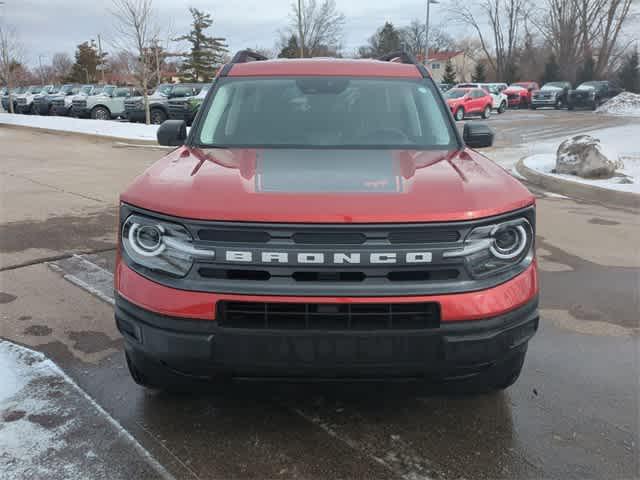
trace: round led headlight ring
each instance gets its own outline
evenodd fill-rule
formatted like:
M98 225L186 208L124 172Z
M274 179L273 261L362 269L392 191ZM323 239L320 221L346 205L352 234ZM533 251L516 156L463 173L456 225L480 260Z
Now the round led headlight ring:
M128 236L129 244L136 253L142 256L152 257L160 254L165 250L166 246L163 241L164 228L159 225L142 225L135 223L130 227Z
M523 225L507 225L505 226L497 226L491 234L494 240L489 249L493 256L499 259L506 260L510 260L516 258L522 254L528 243L528 238L527 231Z

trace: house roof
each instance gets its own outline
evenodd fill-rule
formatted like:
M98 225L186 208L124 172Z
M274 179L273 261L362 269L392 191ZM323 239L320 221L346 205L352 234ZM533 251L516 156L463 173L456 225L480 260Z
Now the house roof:
M430 53L428 62L439 61L447 61L459 55L464 54L464 51L442 51L440 52L436 52Z

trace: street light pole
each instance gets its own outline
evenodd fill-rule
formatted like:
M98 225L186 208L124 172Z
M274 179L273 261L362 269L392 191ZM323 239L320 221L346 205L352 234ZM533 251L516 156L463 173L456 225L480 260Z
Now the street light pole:
M430 4L438 4L440 0L427 0L426 18L425 27L425 48L424 55L425 59L424 60L426 65L428 60L429 50L429 34L430 12Z

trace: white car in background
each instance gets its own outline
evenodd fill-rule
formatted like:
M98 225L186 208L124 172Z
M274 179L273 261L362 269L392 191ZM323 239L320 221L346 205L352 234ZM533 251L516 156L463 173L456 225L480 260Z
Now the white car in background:
M461 83L455 86L458 88L482 88L489 92L493 100L492 108L500 114L505 112L508 107L508 96L502 92L509 86L504 83L471 83Z

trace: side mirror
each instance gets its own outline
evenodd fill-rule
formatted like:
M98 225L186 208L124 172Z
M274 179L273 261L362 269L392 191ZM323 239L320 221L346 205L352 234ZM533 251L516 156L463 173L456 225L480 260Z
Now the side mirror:
M159 126L157 133L157 139L159 144L165 146L179 146L184 144L187 138L187 129L186 122L182 120L166 120Z
M465 123L463 131L463 140L468 147L475 148L491 147L493 145L494 133L492 129L487 125L483 123Z

